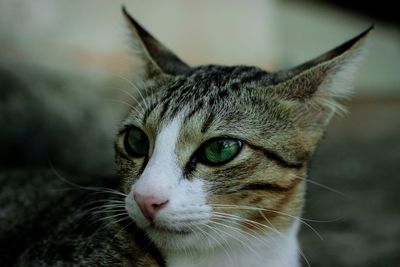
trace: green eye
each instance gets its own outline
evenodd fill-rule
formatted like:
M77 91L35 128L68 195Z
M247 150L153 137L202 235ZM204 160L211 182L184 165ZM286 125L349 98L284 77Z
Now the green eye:
M220 165L226 163L231 160L238 155L242 147L242 143L240 140L232 139L215 139L207 142L203 147L201 153L201 157L204 162L211 165Z
M149 141L145 133L141 130L138 128L134 127L127 130L124 141L125 150L132 156L138 158L146 156L148 154L149 146Z

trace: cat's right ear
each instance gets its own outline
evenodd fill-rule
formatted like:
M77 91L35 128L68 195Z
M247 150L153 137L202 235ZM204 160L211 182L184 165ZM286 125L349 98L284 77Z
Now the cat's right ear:
M298 114L303 114L303 118L312 124L325 127L334 114L344 112L345 108L341 105L340 100L347 97L351 93L350 86L354 77L354 73L363 55L365 39L373 29L373 25L350 40L320 56L314 59L294 68L276 73L276 82L274 92L281 96Z
M122 11L132 35L136 46L135 48L145 64L145 75L148 77L153 77L162 74L177 75L187 71L191 68L166 47L157 40L138 23L134 19L127 11L123 5Z

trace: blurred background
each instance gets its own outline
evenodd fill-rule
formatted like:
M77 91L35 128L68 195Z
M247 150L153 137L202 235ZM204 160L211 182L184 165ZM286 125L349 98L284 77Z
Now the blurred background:
M124 3L132 15L155 36L191 65L211 63L256 65L271 71L290 67L317 56L351 38L374 23L376 30L369 36L368 52L355 81L355 94L349 105L350 115L333 121L311 164L310 179L304 218L324 222L308 222L322 235L323 241L304 226L301 233L301 241L304 252L312 266L400 266L400 193L400 21L394 2L385 1L358 4L354 1L334 0L285 1L271 0L210 0L206 1L180 0L161 1L117 0L76 1L60 0L2 0L0 4L0 170L30 169L45 168L51 165L70 172L114 174L112 142L118 123L127 110L124 90L132 90L126 79L133 79L139 62L130 49L129 34L121 14L121 7Z

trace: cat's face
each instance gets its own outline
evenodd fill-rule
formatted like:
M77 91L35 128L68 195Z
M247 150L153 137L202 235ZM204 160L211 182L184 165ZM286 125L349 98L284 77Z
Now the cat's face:
M271 74L254 67L237 66L233 67L213 66L189 67L158 42L125 13L136 38L140 41L148 83L140 88L133 109L123 122L116 143L116 161L119 174L123 180L123 187L126 194L126 209L129 215L149 236L159 247L169 249L207 249L227 242L234 243L250 236L266 235L285 230L297 220L304 202L305 181L307 162L332 115L338 107L331 86L332 76L337 73L341 58L347 58L365 34L317 59L290 71Z
M260 231L258 223L266 225L264 231L272 225L280 229L290 223L298 215L303 203L304 179L307 160L321 131L307 132L296 118L296 113L277 97L265 93L253 83L246 83L247 78L256 76L267 81L271 75L256 68L211 66L198 68L189 74L164 80L162 84L153 85L148 91L156 91L137 104L137 111L132 111L123 124L117 144L117 158L120 175L124 178L127 210L132 219L149 234L153 240L166 246L196 246L206 238L205 233L215 236L211 228L221 229L221 238L217 234L216 239L229 238L229 234L240 237L240 231ZM155 197L153 205L168 202L149 219L143 206L135 200L135 195ZM266 210L252 210L253 206ZM208 238L210 243L216 240Z

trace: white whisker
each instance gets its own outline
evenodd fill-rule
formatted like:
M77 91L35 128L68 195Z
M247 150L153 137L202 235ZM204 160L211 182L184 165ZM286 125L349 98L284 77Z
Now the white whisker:
M212 239L222 248L224 252L227 256L230 262L231 262L231 266L233 266L234 265L233 260L231 256L226 249L223 244L222 245L220 241L219 241L213 236L206 231L202 230L201 227L195 227L200 231L204 233L204 234Z
M140 92L142 91L138 88L137 87L132 81L127 78L124 77L116 74L113 75L124 80L129 83L132 87L133 88L138 92L143 101L144 106L145 104L146 109L149 109L149 107L148 107L145 99L142 93Z
M300 178L303 179L307 182L311 184L316 185L327 190L335 193L344 197L349 198L350 198L350 196L329 186L322 184L313 180L308 179L310 178L304 179L306 178Z
M262 215L272 227L267 226L258 222L253 221L242 217L241 216L224 213L221 214L223 215L231 217L229 218L234 218L238 217L244 220L249 222L266 228L267 229L271 230L286 240L288 240L288 238L284 235L272 225L270 221L262 214L262 211L269 211L268 209L264 209L260 208L246 206L234 205L215 204L215 207L233 208L235 207L239 209L255 210L260 211ZM297 248L298 251L309 267L311 266L308 260L303 251L299 248ZM294 216L290 216L295 218L298 220L300 219ZM282 213L284 215L288 216L288 214ZM216 212L212 212L217 214L219 214ZM306 224L307 225L308 224L304 222L304 224ZM300 222L302 222L301 219ZM318 236L320 236L319 233ZM214 204L209 204L212 205Z
M236 233L245 238L250 244L250 239L245 235L247 234L258 240L263 242L260 238L253 235L249 233L242 231L238 228L214 221L209 221L213 224L218 225L223 227L228 228L232 230ZM232 235L227 232L223 231L223 233L238 241L239 241L240 244L247 248L251 252L261 259L260 255L248 244L242 240Z
M52 172L62 181L69 185L70 185L78 189L92 191L94 191L95 194L104 193L108 193L117 195L121 196L126 197L127 195L119 191L113 189L101 187L81 186L70 181L62 176L54 167L51 162L49 162Z
M137 112L138 114L142 114L144 112L140 112L140 111L136 109L136 107L130 104L129 103L122 100L112 99L104 99L105 101L117 103L123 104L128 106Z
M220 239L224 241L224 242L231 251L233 251L232 248L225 238L223 237L217 228L213 227L212 226L207 224L204 224L202 225L210 229L214 232L220 237ZM231 258L233 257L229 254Z
M312 231L322 240L323 240L322 236L309 224L301 218L282 212L270 209L262 208L255 207L242 205L238 205L210 204L211 206L219 208L239 209L246 210L263 211L275 213L284 216L286 216L300 222L301 223L305 225Z
M139 102L137 98L127 91L123 89L119 88L114 88L122 92L132 99L139 107L144 114L145 110L142 106L140 102Z

